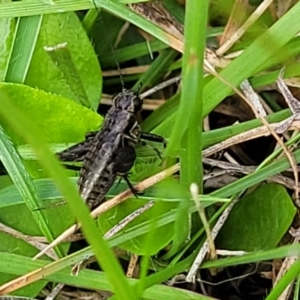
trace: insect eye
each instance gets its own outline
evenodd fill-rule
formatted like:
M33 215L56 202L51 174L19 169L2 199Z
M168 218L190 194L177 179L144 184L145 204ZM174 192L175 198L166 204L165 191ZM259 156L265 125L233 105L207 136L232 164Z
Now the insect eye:
M135 95L131 102L132 102L132 108L133 112L136 112L134 113L141 111L142 107L142 101L139 97L138 95Z
M119 93L115 95L114 95L112 99L112 103L115 108L119 109L121 108L122 94L123 93Z

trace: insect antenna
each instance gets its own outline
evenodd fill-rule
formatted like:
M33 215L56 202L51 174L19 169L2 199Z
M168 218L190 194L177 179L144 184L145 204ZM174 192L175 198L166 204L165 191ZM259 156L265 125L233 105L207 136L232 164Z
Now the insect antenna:
M121 82L122 91L125 90L125 86L123 78L123 76L119 62L117 55L116 50L114 47L111 39L109 39L109 35L104 35L107 42L111 50L114 61L116 66L119 73L120 82ZM98 14L99 16L101 12L101 11L97 5L95 1L96 0L92 0L93 3L96 10ZM104 22L105 23L104 19L100 16L101 21L105 26Z

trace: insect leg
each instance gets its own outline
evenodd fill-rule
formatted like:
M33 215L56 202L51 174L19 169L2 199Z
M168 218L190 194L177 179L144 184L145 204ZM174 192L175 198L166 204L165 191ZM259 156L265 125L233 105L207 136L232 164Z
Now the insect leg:
M123 175L122 176L123 180L124 179L128 186L131 191L136 198L138 198L139 193L140 194L132 185L128 177L128 173L127 173Z
M80 171L81 170L81 166L74 165L64 164L63 165L66 169L76 171Z
M141 132L140 137L140 139L154 142L163 144L164 149L166 147L166 143L165 139L161 136L155 134L149 133Z
M158 135L149 133L141 132L140 136L140 140L139 142L141 145L149 147L155 151L160 159L162 159L161 153L159 152L157 148L153 146L146 143L145 141L150 141L160 143L162 144L165 149L166 147L166 142L164 138Z

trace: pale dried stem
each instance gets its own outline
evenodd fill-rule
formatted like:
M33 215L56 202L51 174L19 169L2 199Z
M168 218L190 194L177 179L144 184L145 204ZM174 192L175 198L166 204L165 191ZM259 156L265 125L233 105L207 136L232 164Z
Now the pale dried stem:
M247 141L258 138L258 137L267 136L271 134L268 127L266 126L261 126L241 133L234 136L223 141L204 150L203 151L203 156L207 157L213 154L223 150L231 146ZM298 120L294 120L290 125L288 129L290 130L297 129L300 127L300 121ZM269 124L269 126L273 131L277 128L280 123L280 122L276 123Z
M210 256L212 260L216 258L216 250L214 242L214 239L211 232L209 223L207 219L204 207L201 204L201 200L199 194L199 190L198 186L194 183L192 183L190 187L190 191L199 215L201 221L204 227L206 233L209 251Z
M259 120L267 127L270 132L270 133L276 140L280 145L285 153L290 163L290 164L294 171L294 175L296 183L298 182L298 174L297 174L295 166L297 165L294 158L278 135L272 127L267 121L264 117L261 117L252 103L252 102L247 99L236 87L232 85L228 82L216 72L213 70L212 66L207 66L211 68L211 72L214 72L216 77L229 86L234 90L236 94L240 96L250 107ZM297 186L295 187L296 199L298 196L298 187Z
M56 287L52 289L52 290L48 295L45 300L54 300L57 296L59 293L63 288L65 284L61 283L59 283Z
M215 167L217 167L224 170L219 171L215 171L209 174L204 176L203 180L211 179L212 178L223 175L223 174L234 173L250 174L254 172L256 172L255 171L257 167L255 166L244 166L216 160L207 158L203 158L203 163ZM278 174L268 178L268 181L270 181L278 183L288 188L289 189L294 189L296 182L292 179L288 177L286 177L280 174ZM299 184L298 182L298 187L300 188Z
M246 14L248 10L249 5L249 1L247 0L235 0L231 10L230 15L227 22L224 30L219 42L220 47L221 46L227 41L231 38L231 37L243 23L245 20L247 16Z
M134 271L137 265L138 259L138 255L134 254L131 254L129 263L128 268L126 274L126 275L128 278L132 278L134 273Z
M204 243L188 273L186 279L189 282L194 282L195 280L196 274L200 265L201 265L207 254L209 249L209 243L207 239ZM211 232L211 236L213 240L215 239L220 230L227 219L232 209L239 199L237 198L232 201L224 211L213 228Z
M44 250L47 246L47 245L41 242L41 240L46 243L47 241L47 239L40 237L34 237L26 235L10 227L9 227L2 223L0 223L0 231L1 231L14 237L15 238L20 239L26 242L34 247L40 251ZM57 255L56 254L53 250L54 249L51 249L48 251L44 253L49 257L53 259L58 259Z

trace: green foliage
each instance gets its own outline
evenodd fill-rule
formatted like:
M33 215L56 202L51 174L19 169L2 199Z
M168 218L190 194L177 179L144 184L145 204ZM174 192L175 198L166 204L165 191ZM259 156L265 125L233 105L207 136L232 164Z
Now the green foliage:
M101 88L101 72L98 61L91 44L78 18L74 12L54 14L43 16L43 19L33 55L28 72L25 83L31 86L37 86L42 89L49 92L61 95L92 108L97 109L99 103ZM53 47L66 42L65 48L51 52L45 50L45 47Z
M233 209L228 219L222 229L217 239L216 244L218 248L232 250L242 250L247 252L273 248L277 246L283 236L287 231L296 213L296 209L293 204L292 200L284 188L280 185L271 183L259 187L252 193L242 198L238 204Z
M248 130L258 127L261 123L258 119L202 133L203 117L207 115L226 97L234 93L228 83L236 87L248 77L254 89L275 83L282 65L286 65L285 78L300 76L300 66L295 63L299 54L299 25L300 3L296 4L277 20L267 10L228 51L243 50L241 54L218 72L227 83L211 75L203 76L203 54L205 50L205 39L221 35L235 1L212 1L208 12L209 1L187 0L186 12L173 0L163 0L165 6L176 20L185 21L185 41L173 37L146 18L135 13L123 4L130 1L98 0L94 2L106 12L96 10L90 0L57 0L54 5L51 1L2 1L0 5L0 74L1 116L0 151L6 174L0 176L0 222L27 235L43 235L50 241L75 220L82 222L82 230L91 246L65 256L69 244L54 248L60 259L50 263L46 260L30 261L37 252L30 243L0 232L0 284L41 267L34 284L20 289L18 294L35 297L47 281L65 283L83 288L113 291L118 299L208 299L198 294L161 285L165 281L189 269L206 237L201 222L190 222L198 217L188 189L192 181L202 185L202 170L201 151ZM83 141L86 133L99 129L103 118L96 113L102 88L102 68L114 68L117 61L122 68L150 65L146 72L123 76L126 87L143 88L153 86L170 73L181 71L183 75L182 88L143 121L141 125L144 131L157 133L167 139L169 148L163 154L166 159L162 163L153 150L142 147L137 148L138 158L132 172L131 180L138 181L147 178L180 161L179 179L167 180L148 189L136 199L131 198L100 216L97 223L91 219L77 192L75 176L70 179L49 150L49 145L58 151L72 143ZM274 159L280 151L274 152L267 162L258 170L206 195L201 195L202 206L211 208L210 222L213 226L226 206L228 199L258 184L258 188L252 190L234 207L217 240L217 247L222 248L249 251L246 255L205 262L200 268L218 268L299 255L299 245L277 246L288 229L295 214L295 209L285 188L277 184L260 184L272 176L290 168L287 158ZM136 280L127 279L109 247L118 247L144 256L141 278ZM105 243L101 236L131 213L150 200L154 200L154 207L137 218ZM78 276L70 276L70 267L93 254L94 253L103 271L82 270ZM268 299L277 299L286 286L297 276L300 266L295 264L270 294ZM119 76L105 81L104 87L111 95L121 89ZM269 115L267 119L270 123L284 120L291 113L278 107L278 111ZM122 182L114 185L107 195L108 199L115 196L128 187ZM36 207L46 207L66 199L69 205L36 212ZM221 27L205 28L218 15ZM120 35L124 20L132 24L124 34ZM154 38L146 41L138 30L144 30ZM300 162L300 149L293 153L296 163ZM186 48L182 61L179 54ZM223 204L217 211L216 202ZM117 50L111 51L116 41Z
M87 132L97 130L100 126L101 122L101 118L99 115L67 98L38 89L36 89L23 85L11 83L0 83L0 90L6 93L15 104L30 118L43 133L48 143L65 143L78 142L83 141ZM16 145L25 144L21 137L14 132L13 128L2 121L3 127Z

